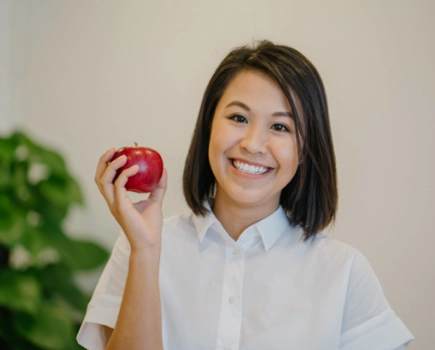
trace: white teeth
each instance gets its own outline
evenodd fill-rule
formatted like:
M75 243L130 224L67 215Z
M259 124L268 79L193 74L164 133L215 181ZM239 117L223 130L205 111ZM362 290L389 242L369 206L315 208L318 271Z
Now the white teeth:
M268 168L263 167L259 166L256 166L250 165L239 161L235 161L234 159L233 164L236 169L245 173L252 174L262 174L268 171Z

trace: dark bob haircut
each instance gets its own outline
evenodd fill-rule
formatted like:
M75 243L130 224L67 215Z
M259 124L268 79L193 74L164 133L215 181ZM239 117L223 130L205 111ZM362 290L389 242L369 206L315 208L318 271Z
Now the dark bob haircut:
M300 225L304 231L305 240L314 236L334 220L338 203L337 180L334 150L330 126L326 96L322 80L316 69L308 59L295 49L281 45L276 45L268 41L262 41L250 46L237 47L227 55L215 71L205 91L189 151L186 160L183 177L183 190L187 203L196 215L205 215L206 211L204 201L215 194L216 181L209 164L208 151L212 122L216 107L227 86L238 73L248 70L261 72L274 80L283 91L293 111L300 164L294 177L281 192L280 203L293 226ZM302 115L299 115L292 95L299 100L302 108Z

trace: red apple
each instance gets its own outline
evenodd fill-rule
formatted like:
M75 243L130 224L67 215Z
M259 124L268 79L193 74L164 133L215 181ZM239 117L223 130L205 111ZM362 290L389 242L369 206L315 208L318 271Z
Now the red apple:
M162 175L163 169L163 162L159 153L151 148L141 147L136 144L134 147L124 147L116 151L112 159L112 161L123 155L127 156L127 161L125 165L118 169L117 173L114 180L114 182L121 172L125 169L135 165L139 165L139 171L134 175L129 177L125 186L128 191L143 193L149 193L155 189Z

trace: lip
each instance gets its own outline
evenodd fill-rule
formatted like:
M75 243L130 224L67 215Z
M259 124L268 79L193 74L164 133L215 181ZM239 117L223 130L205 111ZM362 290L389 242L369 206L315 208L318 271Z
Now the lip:
M258 178L266 176L271 173L271 172L274 168L265 165L260 163L248 161L244 159L238 158L228 158L228 160L232 169L240 176L242 176L248 178ZM252 166L261 167L269 169L265 172L260 174L252 174L244 172L236 168L233 163L235 161L241 162Z
M273 169L273 167L267 166L267 165L255 162L253 162L240 158L229 158L229 160L232 164L233 161L237 161L250 165L260 167L271 169Z

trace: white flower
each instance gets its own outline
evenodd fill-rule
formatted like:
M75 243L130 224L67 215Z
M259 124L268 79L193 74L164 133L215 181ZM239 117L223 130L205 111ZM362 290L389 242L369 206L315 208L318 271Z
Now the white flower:
M23 145L20 145L15 151L15 155L18 160L21 161L25 160L27 157L29 152L28 151L27 147Z
M39 252L36 259L39 266L42 267L47 265L51 263L55 263L59 261L60 260L60 256L58 252L54 249L50 247L48 247Z
M23 270L32 265L32 258L29 252L21 245L17 245L12 251L9 257L9 265L13 268L18 270L21 269Z
M43 180L47 179L49 177L50 173L49 169L48 168L45 164L39 163L33 162L35 163L31 163L27 176L30 183L34 185L38 183Z

